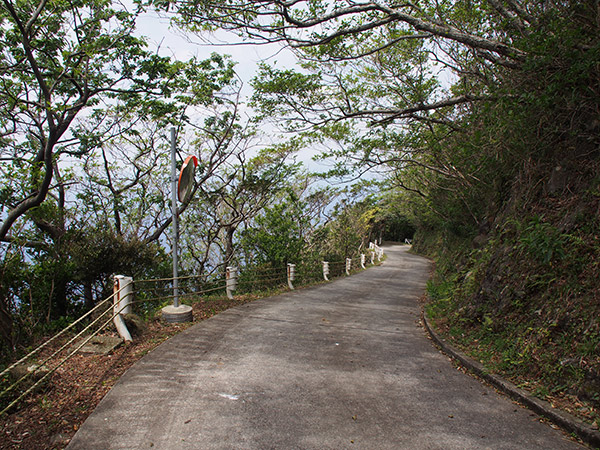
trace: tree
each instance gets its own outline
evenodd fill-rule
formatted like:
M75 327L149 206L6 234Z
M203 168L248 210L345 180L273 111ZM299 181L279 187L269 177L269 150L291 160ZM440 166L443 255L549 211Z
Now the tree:
M3 221L0 227L0 239L5 241L14 222L30 210L42 204L51 189L58 190L51 183L57 176L57 163L60 154L70 153L68 130L80 112L104 98L117 95L126 80L135 83L135 64L144 57L141 41L131 36L134 16L124 11L115 11L107 1L84 4L42 1L38 4L3 0L0 15L3 26L0 36L2 48L1 63L2 76L1 107L3 147L2 152L2 173L12 183L4 187Z
M195 137L190 143L198 149L197 154L199 165L195 195L191 196L189 213L183 216L182 224L183 264L188 260L188 270L197 275L209 275L221 268L224 258L222 244L229 241L230 254L233 254L233 232L229 236L232 240L222 239L223 229L223 213L226 209L222 204L223 197L227 197L227 190L236 183L235 179L239 176L244 177L247 169L249 154L255 151L252 147L256 144L257 132L249 123L243 124L237 112L239 96L230 111L216 111L206 118L202 127L197 127Z
M96 300L107 298L113 291L113 274L126 274L136 279L146 279L154 277L166 277L170 272L171 265L163 248L155 243L150 244L145 243L135 236L125 236L118 234L108 222L99 221L76 227L68 233L69 238L68 257L70 269L68 279L72 288L78 295L70 295L76 298L83 298L85 302L73 302L69 305L71 310L89 309L95 305ZM53 311L53 316L58 317L65 315L66 311ZM56 261L60 264L65 261Z
M301 262L303 251L307 243L307 237L303 233L307 226L307 217L303 216L302 210L305 205L292 192L289 198L281 201L277 204L265 207L263 213L255 218L250 226L243 231L241 241L241 246L249 259L256 264L268 264L273 268L284 269L288 263L296 263Z
M196 189L214 176L219 169L236 150L228 142L235 129L239 104L239 86L230 59L213 53L210 58L202 61L172 62L177 71L187 71L186 82L171 87L173 100L155 99L150 106L156 111L148 110L149 104L144 100L136 109L122 105L106 110L98 110L94 121L88 121L78 134L85 139L86 145L95 146L84 158L83 168L85 173L80 182L85 187L78 194L89 209L86 213L113 224L116 234L133 236L145 242L156 242L171 223L170 202L170 143L166 136L169 128L176 127L177 137L177 165L189 154L196 155L201 165L196 173ZM183 212L189 205L189 199L179 206L179 213ZM204 117L204 123L200 123L198 116Z
M246 160L247 156L244 152L238 153L235 160L230 161L229 167L221 172L219 179L202 187L202 193L198 200L208 202L213 208L222 234L223 249L222 253L224 266L230 265L234 257L235 243L234 236L239 226L252 219L263 210L281 189L285 186L286 180L298 170L298 166L287 162L289 155L289 148L285 147L265 149L255 156Z
M498 99L497 87L507 71L521 70L531 52L523 43L523 38L531 34L538 24L536 16L542 10L536 5L522 5L517 2L436 2L397 4L382 1L370 2L270 1L250 2L239 0L218 3L208 0L193 0L185 2L156 2L156 6L173 11L175 23L187 30L201 32L219 27L233 31L256 42L279 42L294 49L301 65L301 70L262 65L253 83L256 92L252 102L262 119L270 120L288 131L303 132L308 145L318 143L328 149L323 155L338 162L332 174L360 176L373 167L415 168L435 171L442 176L469 181L469 174L456 171L445 158L429 154L430 140L442 140L463 129L460 119L479 104L485 105ZM401 177L397 177L399 185L408 185Z
M144 39L134 36L136 13L109 1L75 2L53 1L27 2L3 0L0 9L0 70L2 77L0 88L0 172L4 180L0 190L0 238L4 261L14 261L10 255L19 254L28 264L29 297L34 286L48 288L36 299L47 299L48 319L65 315L70 307L66 296L78 291L77 280L88 283L93 270L88 275L80 273L86 266L75 268L72 261L86 261L96 249L84 245L77 247L71 237L89 232L84 219L92 206L109 206L117 237L109 235L100 245L122 245L125 250L139 241L137 233L152 227L147 218L138 216L123 220L123 209L143 188L150 176L160 148L138 148L139 153L133 156L123 144L131 145L140 134L140 124L157 122L163 126L188 120L194 108L208 107L226 100L225 90L235 85L233 63L217 54L205 60L174 61L148 50ZM102 185L110 194L100 200L99 191L78 189L81 172L74 168L81 159L91 167L98 156L102 162L103 174L91 180L87 187ZM17 305L27 306L27 287L17 294L8 287L0 292L0 307L3 318L12 323ZM117 175L109 146L118 142L120 147L117 154L133 162L130 172ZM156 241L171 220L160 216L159 221L146 237L150 241ZM2 269L2 285L15 281L11 271ZM106 225L108 216L98 217L97 227ZM145 207L158 197L146 198Z
M263 66L254 84L257 90L255 105L264 117L287 123L288 129L297 130L309 128L316 139L340 142L340 152L331 152L344 166L353 165L359 170L380 165L413 166L434 171L443 177L470 184L478 182L470 173L457 171L443 154L429 153L429 142L447 140L455 133L465 131L464 117L503 102L518 107L531 101L526 90L538 90L541 73L554 73L560 67L566 67L573 54L581 61L596 61L594 5L579 2L483 1L430 1L415 3L397 3L385 1L243 1L216 2L208 0L191 0L184 2L159 1L156 5L173 11L176 23L193 33L223 27L255 42L280 42L294 49L302 65L301 71ZM515 91L511 88L527 79L536 76L538 85ZM542 77L551 87L553 77ZM557 48L564 48L565 52L559 58ZM555 43L548 47L543 41Z
M77 120L85 110L99 116L100 105L117 104L121 111L140 111L149 119L183 112L182 106L212 103L212 94L231 81L233 65L224 63L216 55L208 61L173 62L147 50L145 41L134 36L136 15L105 0L75 3L59 1L32 3L3 0L0 15L3 26L0 34L2 83L0 105L2 148L2 172L10 183L3 187L3 211L5 216L0 227L0 240L10 240L9 232L15 221L34 208L40 206L52 191L62 200L61 158L86 156L97 142L92 140L93 136L82 136ZM105 128L102 133L111 133L115 130Z
M485 78L487 69L495 67L520 68L529 53L521 44L522 37L531 34L539 24L536 15L546 7L528 2L457 2L453 1L397 4L385 1L349 1L325 2L312 0L294 1L266 1L250 2L243 0L216 2L208 0L193 0L184 2L157 1L157 6L174 10L176 22L186 29L197 32L219 28L231 30L257 42L280 42L294 49L304 62L320 76L326 73L338 100L317 106L308 103L294 109L299 115L304 112L324 114L320 119L363 117L387 121L415 118L441 108L471 103L482 96L477 92L459 92L442 97L439 88L427 95L405 96L402 102L387 101L380 104L365 105L358 101L337 68L359 61L368 61L382 71L372 73L379 81L399 76L409 82L403 92L413 89L420 91L431 79L421 79L424 70L436 63L455 71L462 77ZM379 89L387 97L394 91ZM481 67L473 67L473 61L478 61ZM416 63L416 71L409 66Z

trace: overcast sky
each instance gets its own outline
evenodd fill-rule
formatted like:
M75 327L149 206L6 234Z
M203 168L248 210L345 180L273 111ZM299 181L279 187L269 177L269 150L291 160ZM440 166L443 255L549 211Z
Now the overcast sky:
M151 11L138 19L138 32L149 39L150 48L160 46L160 54L164 56L170 56L183 61L195 56L200 59L204 59L214 52L230 55L236 63L236 72L244 84L242 94L244 103L253 92L249 82L255 76L260 62L265 61L280 68L292 67L296 65L296 59L292 52L284 48L279 44L242 44L241 39L231 33L221 32L215 34L199 36L184 33L170 26L168 17ZM303 150L298 156L298 161L302 161L310 171L321 172L331 169L332 163L323 161L313 162L313 157L319 153L319 148ZM269 139L278 134L276 130L266 130L265 139ZM251 115L250 110L242 107L241 111ZM370 178L375 174L370 174L363 177ZM264 125L265 129L271 125Z
M160 53L165 56L172 56L180 60L186 60L194 56L204 60L213 52L230 55L237 64L236 71L244 83L244 95L251 95L251 89L248 83L256 73L260 61L266 61L272 64L276 62L278 67L289 67L295 65L295 58L291 52L278 44L259 45L255 44L244 44L240 38L231 33L221 32L199 36L177 30L170 26L168 17L151 11L138 19L138 33L148 38L151 46L160 46Z
M244 103L252 93L250 82L257 72L259 63L263 61L281 68L294 67L296 60L292 52L284 48L279 44L242 44L241 39L231 33L221 32L215 34L200 36L185 33L170 26L168 17L152 11L138 19L138 33L148 38L150 48L160 46L160 54L164 56L170 56L183 61L195 56L200 59L204 59L214 52L230 55L236 64L236 72L244 84L242 92L243 98ZM302 162L312 171L327 171L332 164L312 161L313 156L318 153L317 149L310 150L306 149L298 155L298 160ZM266 134L265 140L278 134L276 130L269 130ZM249 109L242 107L242 113L252 114Z

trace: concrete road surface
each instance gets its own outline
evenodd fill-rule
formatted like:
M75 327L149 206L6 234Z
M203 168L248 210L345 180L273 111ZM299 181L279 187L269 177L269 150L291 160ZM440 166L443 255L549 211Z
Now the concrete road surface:
M388 258L383 265L331 283L264 299L227 311L198 324L160 346L133 366L107 395L71 441L68 450L201 449L568 449L583 448L541 422L535 415L460 371L431 344L419 322L418 298L423 292L431 264L426 259L407 253L408 246L390 246L385 249Z

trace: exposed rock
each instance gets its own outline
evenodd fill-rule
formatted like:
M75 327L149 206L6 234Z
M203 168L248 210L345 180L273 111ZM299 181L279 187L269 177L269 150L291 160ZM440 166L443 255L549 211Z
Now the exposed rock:
M553 195L558 195L562 193L566 189L568 180L567 172L561 166L557 166L553 169L547 184L547 190L548 194Z
M42 378L49 373L49 369L45 366L41 366L37 364L33 363L28 363L24 364L20 364L16 366L12 369L10 371L11 376L17 380L27 375L28 375L30 380L37 381Z
M600 406L600 399L599 395L600 391L600 373L593 370L588 370L586 373L582 384L577 395L581 400L588 401L593 404L597 407Z
M95 336L85 345L79 350L83 353L106 354L111 352L115 349L122 344L123 340L119 337L107 336Z
M147 327L146 323L136 314L124 314L123 319L129 331L132 336L140 336L146 331Z
M472 244L473 248L477 249L482 248L484 247L488 240L488 238L487 234L479 234L473 239Z

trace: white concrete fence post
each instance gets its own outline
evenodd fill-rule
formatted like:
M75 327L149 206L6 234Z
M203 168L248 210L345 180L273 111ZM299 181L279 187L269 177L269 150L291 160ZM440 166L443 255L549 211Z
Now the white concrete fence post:
M349 277L350 274L352 259L348 258L346 260L346 273Z
M373 247L373 251L376 257L378 262L382 259L384 253L382 248L375 244ZM373 262L373 254L372 256L372 264Z
M236 267L226 267L226 289L227 297L231 300L233 300L233 292L237 289L238 279L238 272L237 274L238 268Z
M370 255L371 257L371 265L375 264L374 263L375 254L374 250L371 249Z
M295 264L288 263L287 266L287 275L288 285L291 290L295 290L292 282L295 280Z
M363 254L365 253L361 254L360 262L361 266L362 270L363 269L367 268L365 266L365 254Z
M122 316L125 314L130 314L132 310L131 305L133 294L133 278L121 275L114 276L113 301L113 322L120 336L126 341L132 342L131 334L127 328Z
M329 267L329 262L325 261L322 262L323 266L323 276L325 281L329 281L328 276L330 272Z

